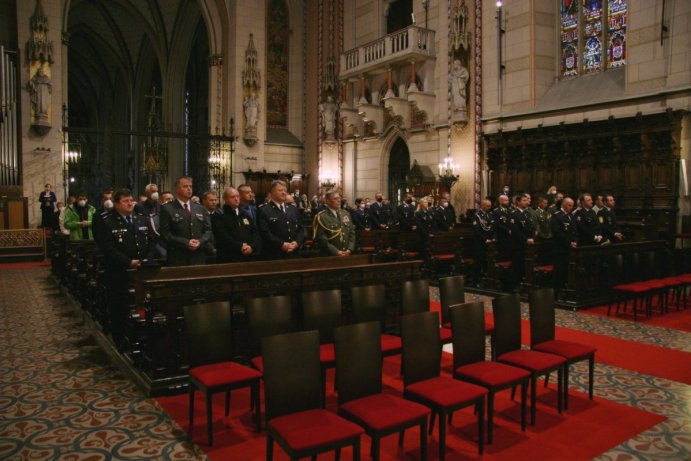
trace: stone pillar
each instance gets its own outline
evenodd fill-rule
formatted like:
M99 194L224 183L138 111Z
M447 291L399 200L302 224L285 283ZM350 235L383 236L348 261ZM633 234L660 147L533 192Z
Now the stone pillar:
M53 61L49 66L52 91L50 95L51 108L48 120L50 127L47 131L41 134L32 129L30 92L26 89L30 78L30 69L25 50L31 35L30 19L36 8L36 0L16 1L17 16L18 47L23 51L20 68L22 172L22 195L28 197L29 227L37 227L40 223L40 212L37 197L44 188L44 183L51 183L59 201L64 201L62 171L62 102L67 99L63 92L67 85L64 79L67 73L66 45L62 45L61 26L63 22L64 0L42 0L41 4L44 12L47 17L48 31L46 39L54 44Z

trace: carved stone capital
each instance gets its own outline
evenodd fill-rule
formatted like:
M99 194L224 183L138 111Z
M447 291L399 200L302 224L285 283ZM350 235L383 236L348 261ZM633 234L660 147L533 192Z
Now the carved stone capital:
M223 66L223 55L221 54L213 54L215 55L211 55L207 58L209 67Z

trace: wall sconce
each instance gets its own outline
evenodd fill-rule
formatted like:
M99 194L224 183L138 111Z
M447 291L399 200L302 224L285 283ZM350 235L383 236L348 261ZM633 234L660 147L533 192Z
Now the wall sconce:
M336 180L331 170L327 170L320 178L320 187L321 187L328 191L336 187Z
M453 163L453 158L449 156L444 158L443 163L438 164L439 170L439 180L446 188L450 192L452 186L458 179L458 172L461 167L457 164Z

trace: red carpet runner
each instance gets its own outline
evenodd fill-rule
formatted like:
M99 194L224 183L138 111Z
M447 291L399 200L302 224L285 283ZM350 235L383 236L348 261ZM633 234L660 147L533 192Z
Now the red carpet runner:
M657 312L651 317L646 319L642 316L638 318L637 322L649 325L691 332L691 304L686 309L679 311L676 310L676 301L672 301L668 313L661 315ZM607 306L600 306L598 307L590 308L579 311L579 314L585 314L605 317L615 320L630 321L634 321L630 308L627 314L614 315L615 309L613 305L611 315L607 317Z
M557 327L556 334L557 339L570 340L584 343L597 348L596 362L616 366L622 368L691 385L691 353L687 352L624 340L602 335L564 328ZM524 344L528 344L530 336L530 326L528 320L522 320L522 335Z
M537 425L521 433L519 422L519 405L509 400L509 391L499 393L496 398L495 443L487 447L483 460L513 460L559 459L563 461L591 459L665 419L666 418L602 399L588 400L585 394L571 391L569 411L559 415L556 410L556 393L554 388L539 385ZM231 417L223 418L223 394L216 395L214 401L214 448L206 445L205 405L202 397L198 392L195 407L195 427L193 440L201 446L214 461L265 460L265 433L254 433L249 410L249 393L244 390L234 392L231 401ZM475 442L477 435L475 421L470 408L456 413L447 438L447 461L478 459ZM419 433L415 430L407 430L402 451L397 447L397 435L382 439L382 460L419 459ZM187 416L187 395L156 399L184 430L188 430ZM403 384L399 377L400 361L396 356L385 360L384 379L386 391L399 393ZM333 370L328 373L328 409L336 410L336 397L333 393ZM438 459L437 432L429 440L429 459ZM361 452L364 459L369 459L369 438L363 435ZM288 459L280 449L276 449L274 460ZM341 459L352 460L350 450L344 450ZM450 368L450 355L445 354L445 369ZM333 455L318 457L330 461Z

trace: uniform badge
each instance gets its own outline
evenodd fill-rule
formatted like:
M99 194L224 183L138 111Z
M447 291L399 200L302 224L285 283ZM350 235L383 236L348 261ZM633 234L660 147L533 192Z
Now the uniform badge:
M244 225L248 225L250 224L248 219L247 218L243 218L242 222L243 222Z
M599 217L598 218L599 221L602 225L604 222L604 220L602 216L601 216Z
M197 219L201 219L199 220L203 219L203 214L198 213L194 214L196 215Z
M350 219L348 215L343 215L342 218L343 222L347 224L350 223Z

